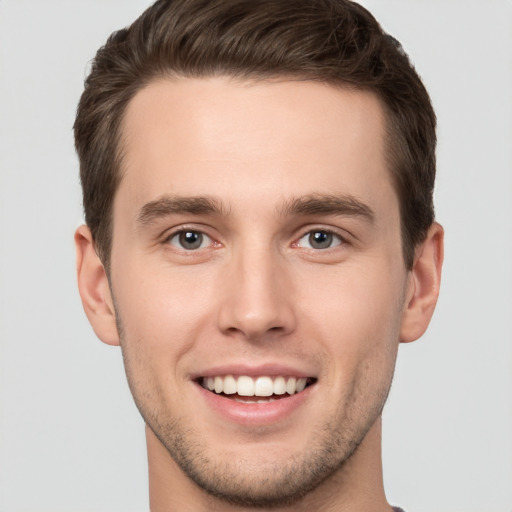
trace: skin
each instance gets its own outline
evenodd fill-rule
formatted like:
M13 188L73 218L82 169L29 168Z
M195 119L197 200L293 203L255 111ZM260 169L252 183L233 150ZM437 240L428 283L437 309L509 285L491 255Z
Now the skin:
M435 223L417 250L413 269L407 272L402 255L398 201L386 166L383 109L374 94L305 81L237 82L225 77L155 81L137 94L128 107L123 128L123 178L114 202L110 283L85 225L76 234L79 288L86 312L99 338L111 345L121 345L130 388L146 422L152 511L318 510L391 511L383 491L381 461L381 412L392 380L398 343L416 340L428 326L438 296L443 250L443 230ZM298 405L274 421L234 421L211 406L195 378L224 365L259 369L282 364L315 379ZM217 210L196 208L194 212L176 208L176 199L207 197ZM180 246L179 231L184 229L205 234L198 250ZM334 233L330 247L311 245L310 233Z

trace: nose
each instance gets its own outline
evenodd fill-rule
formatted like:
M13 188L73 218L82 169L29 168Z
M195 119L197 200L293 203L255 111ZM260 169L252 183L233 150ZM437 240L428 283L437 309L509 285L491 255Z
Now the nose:
M250 341L260 341L272 337L288 334L296 328L296 319L293 298L294 293L292 280L285 263L277 254L273 254L271 250L262 248L261 250L241 251L233 256L219 289L221 299L218 322L220 330L224 333L230 335L239 335Z

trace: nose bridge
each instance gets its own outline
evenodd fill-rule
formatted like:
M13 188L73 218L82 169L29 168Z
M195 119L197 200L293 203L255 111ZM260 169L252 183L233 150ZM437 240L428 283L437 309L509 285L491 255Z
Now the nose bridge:
M220 312L219 325L224 332L236 332L241 333L248 339L254 340L262 338L269 332L287 333L294 329L295 323L291 293L292 289L289 274L286 270L286 266L279 252L271 246L270 242L264 243L252 240L240 245L233 253L224 279L223 294Z

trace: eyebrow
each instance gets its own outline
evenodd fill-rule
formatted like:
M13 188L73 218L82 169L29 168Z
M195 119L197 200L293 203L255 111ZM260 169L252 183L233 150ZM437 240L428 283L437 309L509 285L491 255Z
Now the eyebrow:
M373 223L375 215L369 206L351 195L336 195L312 194L285 201L278 211L283 216L299 215L303 216L312 215L336 215L361 217ZM136 221L142 225L146 225L165 216L180 214L199 215L212 215L225 216L227 212L223 205L217 199L207 196L192 196L188 197L174 196L165 196L147 203L141 208Z
M137 222L142 225L147 225L154 221L167 216L175 214L205 215L225 215L226 212L220 202L208 196L193 196L189 197L169 196L165 196L156 200L149 202L142 206L137 217Z
M312 194L286 201L280 209L280 213L285 216L294 215L335 215L361 217L373 224L375 218L375 214L369 206L353 196L349 195L336 195Z

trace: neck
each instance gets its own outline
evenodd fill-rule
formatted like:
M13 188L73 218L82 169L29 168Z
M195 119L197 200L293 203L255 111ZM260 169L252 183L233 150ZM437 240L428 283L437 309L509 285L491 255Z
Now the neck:
M292 505L271 509L275 512L302 512L314 510L318 512L353 512L370 509L374 512L391 512L392 509L386 501L383 484L381 450L381 421L379 417L364 439L346 464L300 501ZM254 512L254 509L232 505L206 493L185 475L150 429L146 426L149 472L150 512L170 512L174 511L187 512ZM269 510L260 508L258 512Z

